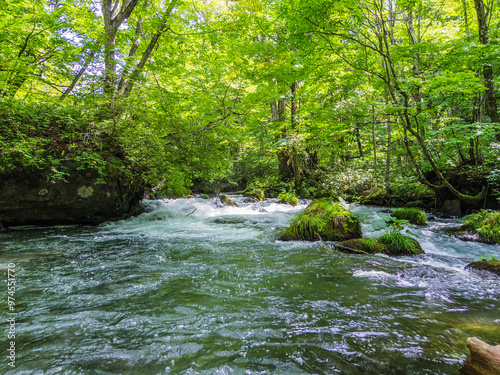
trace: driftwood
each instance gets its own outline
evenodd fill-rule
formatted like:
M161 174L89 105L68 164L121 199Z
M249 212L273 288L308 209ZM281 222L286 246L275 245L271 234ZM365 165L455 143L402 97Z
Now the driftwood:
M470 355L462 368L460 368L460 373L463 375L500 375L500 345L494 346L489 345L475 337L470 337L467 341L467 346L470 352Z

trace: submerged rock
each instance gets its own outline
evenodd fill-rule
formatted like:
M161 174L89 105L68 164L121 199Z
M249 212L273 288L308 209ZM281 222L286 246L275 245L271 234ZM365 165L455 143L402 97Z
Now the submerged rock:
M488 271L496 274L500 276L500 261L488 261L485 260L481 261L476 261L471 263L464 268L468 269L466 268L472 268L478 270L484 271Z
M257 199L253 198L246 198L241 202L247 204L254 203L258 203L259 201Z
M281 234L280 239L284 241L293 240L304 240L311 241L324 240L328 241L343 240L361 237L362 234L359 219L350 212L345 204L330 198L323 198L312 201L306 209L295 217L288 228Z
M139 203L144 194L143 181L133 179L112 165L108 165L105 170L105 176L101 176L96 169L84 169L68 168L69 175L65 176L66 182L62 180L51 182L47 179L48 171L25 169L0 174L0 221L4 226L78 224L96 224L106 221L123 219L145 211Z
M222 217L223 218L217 218L212 221L213 223L218 224L241 224L246 222L246 220L240 218L234 217L230 217L226 218Z
M360 238L343 241L334 245L336 249L343 252L354 253L362 253L369 254L380 253L392 256L403 256L424 254L425 253L418 241L411 237L397 233L389 233L379 238Z

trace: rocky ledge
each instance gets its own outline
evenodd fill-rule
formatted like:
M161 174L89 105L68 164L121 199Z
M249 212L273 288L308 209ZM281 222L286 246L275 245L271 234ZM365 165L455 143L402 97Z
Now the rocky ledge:
M108 165L101 176L96 169L86 169L68 168L69 175L64 177L66 181L61 180L54 182L50 182L48 171L33 169L22 169L0 174L0 222L4 227L24 225L96 224L103 222L124 219L142 212L143 208L139 203L143 196L144 192L142 181L133 179L113 165Z

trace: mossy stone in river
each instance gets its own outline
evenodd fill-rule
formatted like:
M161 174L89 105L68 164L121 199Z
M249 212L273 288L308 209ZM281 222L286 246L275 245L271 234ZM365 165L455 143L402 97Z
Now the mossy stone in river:
M492 272L498 275L500 275L500 261L475 261L466 266L466 268L474 268L472 269L487 271Z
M310 241L325 240L329 241L338 240L343 240L362 237L361 228L358 218L351 213L346 205L331 198L323 198L312 201L307 208L293 219L289 227L281 234L280 239L285 241L290 240L305 240Z
M411 224L422 225L427 225L427 218L425 213L422 209L416 208L402 208L393 211L392 216L393 216L400 220L408 220Z
M220 195L219 198L221 202L224 206L232 206L237 207L237 204L230 198L225 195Z
M254 188L254 189L245 190L244 195L250 198L253 198L259 201L265 201L266 199L265 194L263 189L258 188Z
M343 252L362 253L372 254L377 253L386 254L392 256L403 256L425 254L419 243L414 239L405 235L397 233L389 233L379 238L364 238L352 239L340 242L335 245L336 249Z
M500 212L482 210L479 212L465 216L462 220L463 224L460 229L472 234L479 234L479 241L492 244L500 244Z

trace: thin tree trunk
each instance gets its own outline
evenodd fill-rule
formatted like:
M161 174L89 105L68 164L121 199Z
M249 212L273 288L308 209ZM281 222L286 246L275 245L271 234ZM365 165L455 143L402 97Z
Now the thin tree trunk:
M292 177L293 173L291 166L291 160L288 145L280 145L280 148L277 153L278 159L279 173L282 179L288 179ZM277 107L277 112L278 116L277 120L279 124L280 128L280 135L281 139L285 140L288 136L288 130L286 126L286 99L279 99Z
M388 115L387 122L387 147L386 164L385 179L385 183L387 191L390 191L390 174L391 162L392 130L391 117L392 116Z
M483 75L485 82L486 91L485 92L486 105L489 117L493 123L500 123L500 117L498 113L496 94L494 84L493 67L489 64L485 64L483 67ZM487 46L490 42L488 33L490 13L482 0L474 0L476 11L478 24L479 38L480 43ZM496 141L500 143L500 132L496 132Z
M364 159L364 152L361 141L359 126L355 125L355 133L356 141L359 153L360 158Z
M469 26L468 15L467 8L467 4L466 0L462 0L462 2L464 13L464 20L465 24L466 34L468 36L470 35Z
M104 55L105 65L104 92L109 96L112 97L115 91L116 71L116 57L115 53L116 41L116 35L118 30L121 25L131 14L135 8L139 0L123 0L122 2L109 0L102 0L101 5L101 10L103 15L105 35L105 57ZM120 6L120 10L118 12L118 6Z
M294 143L292 146L292 155L293 167L294 183L295 189L299 190L301 183L301 172L299 162L297 147ZM296 89L297 85L295 81L291 86L291 128L295 136L296 130L297 103L296 98Z
M372 143L373 149L374 165L374 169L375 175L376 177L378 173L377 162L378 164L377 157L377 147L375 129L375 120L376 122L375 116L375 112L374 105L372 105Z
M64 101L64 100L73 90L94 58L96 53L95 51L94 51L90 53L85 62L77 74L74 78L70 85L63 93L60 97L60 101Z
M172 0L170 3L168 8L163 15L162 21L158 27L157 32L153 36L150 41L146 49L143 53L141 59L130 76L124 74L122 78L124 80L124 84L122 84L122 88L118 94L122 97L128 97L143 70L145 65L152 53L164 31L166 30L167 26L167 22L172 12L178 1L179 0Z

